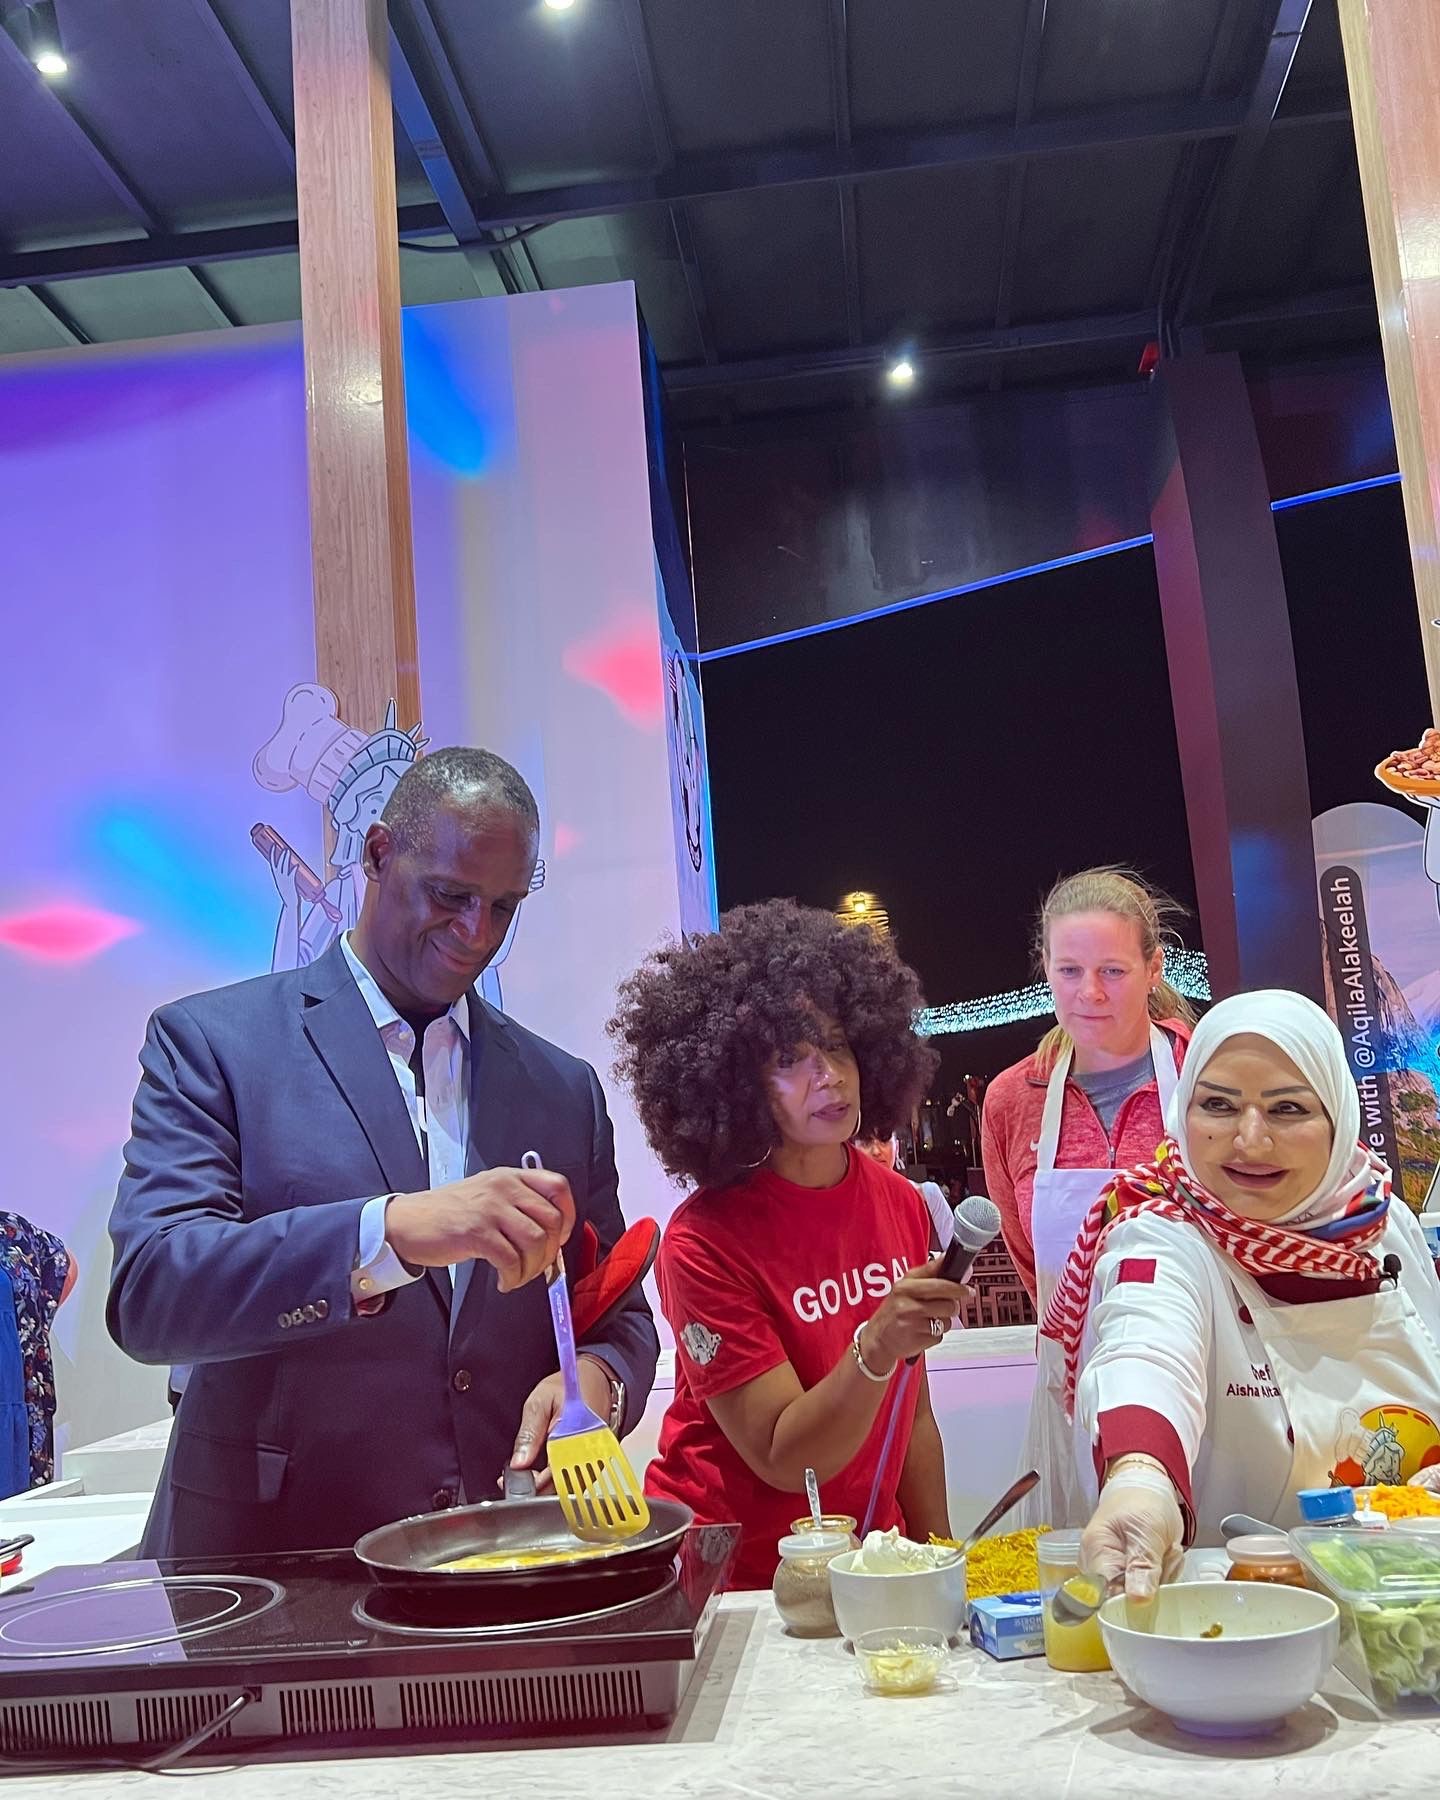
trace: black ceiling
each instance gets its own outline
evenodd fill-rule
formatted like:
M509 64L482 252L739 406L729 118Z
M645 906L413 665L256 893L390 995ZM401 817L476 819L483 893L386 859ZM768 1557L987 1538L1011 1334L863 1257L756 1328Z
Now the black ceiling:
M560 13L535 0L390 0L403 284L408 303L633 278L682 421L883 400L881 370L896 347L913 344L925 398L1006 382L1109 380L1132 371L1148 339L1277 353L1352 346L1375 335L1374 305L1334 0L582 0ZM6 37L0 49L0 353L296 318L299 311L287 0L57 0L71 73L46 83Z

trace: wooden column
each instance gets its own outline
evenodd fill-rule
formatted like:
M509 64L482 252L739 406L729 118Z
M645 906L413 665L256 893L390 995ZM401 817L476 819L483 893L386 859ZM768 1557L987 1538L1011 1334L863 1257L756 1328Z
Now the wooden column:
M1367 225L1433 717L1440 724L1440 571L1440 220L1440 0L1338 0Z
M1163 365L1156 383L1162 410L1152 485L1152 523L1173 709L1204 943L1215 997L1258 986L1292 987L1324 1003L1307 770L1287 604L1263 464L1239 358L1225 355L1176 359ZM1130 753L1147 754L1143 710L1132 719Z
M318 679L338 695L340 717L362 730L378 730L393 696L402 730L420 719L409 481L401 339L394 158L385 0L291 0L303 341L306 371L313 584Z

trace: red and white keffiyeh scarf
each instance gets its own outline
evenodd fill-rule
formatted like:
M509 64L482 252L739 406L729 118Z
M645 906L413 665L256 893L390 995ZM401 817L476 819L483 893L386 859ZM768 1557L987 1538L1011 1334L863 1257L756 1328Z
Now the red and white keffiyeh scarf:
M1391 1175L1386 1163L1359 1144L1344 1185L1350 1192L1338 1217L1331 1206L1326 1220L1300 1230L1243 1218L1203 1188L1187 1169L1175 1140L1167 1138L1160 1144L1153 1163L1118 1172L1112 1185L1091 1206L1039 1327L1043 1335L1061 1344L1065 1365L1064 1401L1067 1417L1073 1414L1079 1353L1090 1302L1094 1271L1106 1234L1120 1218L1148 1212L1196 1226L1244 1271L1258 1278L1284 1273L1346 1281L1373 1280L1380 1271L1370 1251L1383 1234L1391 1193Z

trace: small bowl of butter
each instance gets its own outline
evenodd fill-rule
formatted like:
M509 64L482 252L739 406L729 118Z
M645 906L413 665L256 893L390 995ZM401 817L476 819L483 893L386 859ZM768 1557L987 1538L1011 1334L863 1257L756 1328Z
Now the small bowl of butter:
M867 1690L885 1695L910 1695L926 1693L934 1687L949 1656L949 1643L944 1633L936 1629L919 1626L896 1626L866 1631L853 1640L856 1662Z

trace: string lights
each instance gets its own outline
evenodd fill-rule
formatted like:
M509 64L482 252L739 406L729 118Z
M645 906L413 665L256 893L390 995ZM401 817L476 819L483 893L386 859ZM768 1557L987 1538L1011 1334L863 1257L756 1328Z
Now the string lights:
M916 1032L923 1037L958 1034L1027 1021L1053 1013L1053 999L1048 984L1040 983L978 999L924 1009L916 1015ZM1206 960L1203 953L1187 949L1170 949L1165 952L1165 977L1172 987L1185 998L1208 1002L1211 998Z

